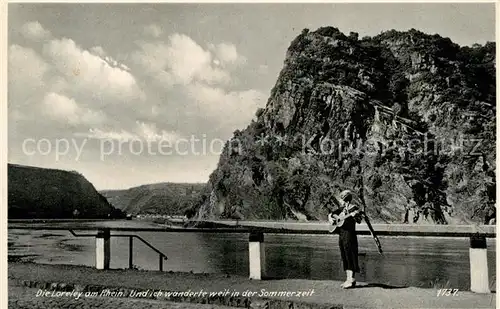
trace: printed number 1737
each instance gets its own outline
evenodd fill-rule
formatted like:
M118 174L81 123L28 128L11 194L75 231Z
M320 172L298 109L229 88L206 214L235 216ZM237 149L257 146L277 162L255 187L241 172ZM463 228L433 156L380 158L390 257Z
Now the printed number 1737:
M457 289L439 289L437 292L437 296L453 296L457 295L457 294L459 290Z

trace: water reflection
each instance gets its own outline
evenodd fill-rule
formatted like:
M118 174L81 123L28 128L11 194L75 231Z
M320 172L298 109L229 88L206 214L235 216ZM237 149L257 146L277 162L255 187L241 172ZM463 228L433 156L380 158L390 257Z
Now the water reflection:
M241 275L248 275L248 244L247 240L248 236L244 234L227 234L226 237L221 237L222 235L206 233L208 234L197 234L200 248L207 252L207 267L213 272Z

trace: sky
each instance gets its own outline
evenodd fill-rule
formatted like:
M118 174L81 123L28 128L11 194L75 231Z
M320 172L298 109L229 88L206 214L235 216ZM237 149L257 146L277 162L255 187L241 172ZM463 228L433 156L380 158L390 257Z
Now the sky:
M360 37L376 35L389 29L406 30L414 28L430 34L437 33L461 45L483 44L495 40L495 4L380 3L366 4L325 3L321 4L81 4L46 4L10 3L8 9L8 159L11 163L79 171L98 189L122 189L144 184L162 182L205 182L216 167L223 144L236 129L243 129L250 123L259 107L265 107L271 90L283 65L286 50L293 39L305 28L313 30L323 26L334 26L347 34L351 31L358 32Z

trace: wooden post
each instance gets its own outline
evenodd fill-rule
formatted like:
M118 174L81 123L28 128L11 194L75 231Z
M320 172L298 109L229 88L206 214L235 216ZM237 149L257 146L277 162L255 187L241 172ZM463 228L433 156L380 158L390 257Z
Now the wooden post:
M110 263L110 229L99 229L96 238L96 269L109 269Z
M129 236L129 269L132 269L133 267L133 237L131 236Z
M264 234L261 232L251 232L249 236L249 275L250 279L261 280L265 273L265 257L264 238Z
M160 254L159 255L159 271L163 271L163 261L164 257Z
M471 291L478 293L490 293L489 284L488 270L487 257L487 247L486 238L482 236L471 236L470 239L470 277L471 283L470 285Z

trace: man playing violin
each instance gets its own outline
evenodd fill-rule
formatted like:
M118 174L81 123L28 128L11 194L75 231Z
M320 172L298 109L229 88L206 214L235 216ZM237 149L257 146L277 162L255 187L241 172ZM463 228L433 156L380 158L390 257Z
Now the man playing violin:
M357 206L352 203L352 193L348 190L344 190L339 194L341 207L332 212L328 216L329 222L339 230L339 244L344 270L346 273L346 281L340 286L345 289L356 287L355 274L360 272L358 261L358 243L356 231L356 223L361 223L362 218L361 213Z

